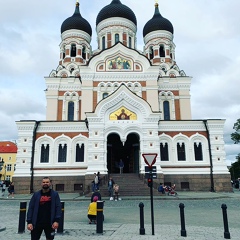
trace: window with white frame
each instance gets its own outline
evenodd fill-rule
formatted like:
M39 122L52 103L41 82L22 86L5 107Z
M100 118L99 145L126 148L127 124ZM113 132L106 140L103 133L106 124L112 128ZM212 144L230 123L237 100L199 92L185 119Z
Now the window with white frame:
M41 149L41 153L40 162L43 163L48 163L49 161L49 144L42 144Z
M186 161L186 158L185 145L184 143L177 143L177 151L178 161Z
M59 144L58 153L58 162L66 162L67 152L67 144Z
M102 50L105 50L106 46L105 45L105 36L103 36L102 39Z
M12 164L7 164L6 171L12 171Z
M11 176L9 175L7 175L5 179L5 180L10 181L11 181Z
M73 121L74 119L74 102L73 101L69 101L68 104L68 121Z
M160 143L160 153L161 161L169 161L168 145L167 143Z
M71 47L70 56L72 57L76 57L77 50L76 49L76 44L72 44Z
M202 161L203 159L202 144L199 142L200 143L194 142L194 147L195 161Z
M163 102L164 116L164 120L170 120L170 112L169 101L165 101Z
M76 162L84 162L84 144L77 144L76 147Z

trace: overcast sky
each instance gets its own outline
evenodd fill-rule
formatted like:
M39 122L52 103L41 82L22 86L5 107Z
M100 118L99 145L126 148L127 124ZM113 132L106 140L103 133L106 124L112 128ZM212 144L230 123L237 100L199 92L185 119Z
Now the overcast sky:
M174 29L174 42L176 46L176 60L179 67L189 76L193 76L191 90L192 102L192 119L226 119L224 134L225 146L228 164L235 161L235 157L240 151L240 145L234 145L229 135L233 132L233 125L240 116L240 46L240 30L239 26L240 20L240 0L175 0L167 1L159 0L159 6L161 14L172 22ZM24 120L45 120L46 103L44 89L46 89L44 77L49 75L52 69L57 69L60 54L59 45L61 41L60 30L62 22L73 14L76 0L43 0L39 1L19 0L1 1L0 16L0 124L0 140L17 140L17 130L15 121ZM122 3L130 7L135 13L138 23L137 45L139 50L143 49L142 31L145 24L154 14L154 0L121 0ZM92 26L93 34L91 43L93 50L97 47L96 41L95 24L97 15L102 8L111 2L111 0L80 0L80 10L82 15Z

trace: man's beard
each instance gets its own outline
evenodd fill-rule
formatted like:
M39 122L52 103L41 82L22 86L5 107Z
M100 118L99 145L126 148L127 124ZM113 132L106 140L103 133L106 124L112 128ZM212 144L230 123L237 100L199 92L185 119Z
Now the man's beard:
M43 185L43 187L42 188L46 190L50 188L49 187L48 185Z

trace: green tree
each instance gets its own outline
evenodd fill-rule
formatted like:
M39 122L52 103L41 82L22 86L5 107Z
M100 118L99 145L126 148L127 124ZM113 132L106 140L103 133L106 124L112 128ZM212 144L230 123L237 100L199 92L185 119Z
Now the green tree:
M234 144L238 144L240 141L240 119L237 119L237 122L235 122L233 128L235 131L235 132L231 134L231 139L236 143Z
M236 158L237 161L231 164L231 166L229 170L229 171L231 174L231 179L234 180L235 180L240 177L240 154L238 154L238 156ZM240 141L240 119L236 119L238 120L234 123L233 130L234 128L235 132L231 134L231 139L235 142L233 143L238 144Z
M236 157L237 161L233 163L232 162L230 169L229 167L229 171L231 175L231 179L234 180L238 179L240 176L240 154Z

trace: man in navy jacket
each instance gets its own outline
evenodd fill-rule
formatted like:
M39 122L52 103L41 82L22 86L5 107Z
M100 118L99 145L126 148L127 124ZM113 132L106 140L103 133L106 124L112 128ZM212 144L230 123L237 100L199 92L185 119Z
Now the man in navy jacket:
M55 231L59 225L59 221L61 217L61 204L59 195L55 190L50 189L51 183L49 177L43 177L41 187L43 188L39 191L34 193L30 201L27 216L27 229L31 231L31 240L39 240L41 236L43 229L46 236L46 240L50 240L54 239Z

